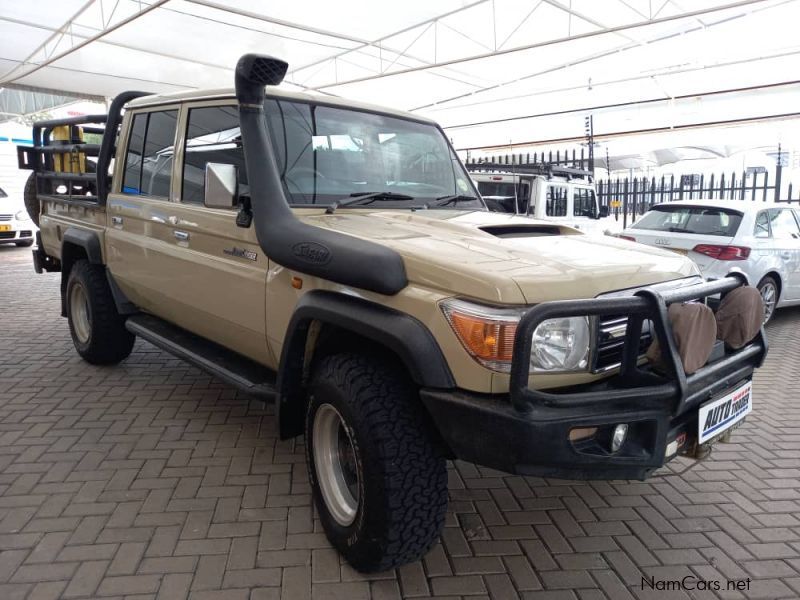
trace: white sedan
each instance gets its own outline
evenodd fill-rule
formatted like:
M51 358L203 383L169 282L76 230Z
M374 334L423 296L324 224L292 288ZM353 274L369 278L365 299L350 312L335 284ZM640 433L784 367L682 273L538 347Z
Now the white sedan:
M16 201L11 198L0 188L0 244L9 243L13 243L19 246L30 246L34 243L35 235L37 229L34 223L29 216L22 201Z
M765 304L765 324L772 316L777 307L800 304L800 208L790 204L743 200L692 200L657 204L618 237L688 255L697 265L706 279L718 279L733 273L743 274L749 284L758 287Z

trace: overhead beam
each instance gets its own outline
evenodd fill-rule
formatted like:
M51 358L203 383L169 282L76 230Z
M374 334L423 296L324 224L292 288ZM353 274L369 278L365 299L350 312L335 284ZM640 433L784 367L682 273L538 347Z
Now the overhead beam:
M13 76L8 76L0 81L0 85L11 83L29 75L69 55L93 42L101 39L107 35L143 16L169 1L170 0L156 0L153 4L147 5L138 12L123 19L112 26L106 28L94 36L87 38L68 49L38 64L21 75Z
M320 90L332 87L364 82L417 72L422 72L437 68L441 68L488 58L585 39L606 35L672 21L694 18L698 16L751 5L759 4L771 0L741 0L736 2L688 12L677 15L671 15L655 19L636 22L602 29L509 48L457 58L421 66L398 70L391 72L356 78L312 87L313 90Z

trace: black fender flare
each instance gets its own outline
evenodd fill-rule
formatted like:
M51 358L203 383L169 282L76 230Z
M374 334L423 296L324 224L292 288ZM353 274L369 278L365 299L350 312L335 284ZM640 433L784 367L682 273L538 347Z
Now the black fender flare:
M305 365L307 337L312 323L317 322L336 326L386 348L397 356L404 365L413 381L421 387L445 389L455 388L455 381L438 343L428 328L416 318L391 308L345 294L326 291L312 291L305 294L298 303L284 337L277 383L276 412L281 440L301 434L303 430L305 399L303 376Z
M81 252L75 250L81 250L89 262L93 264L103 264L102 251L98 232L72 227L66 230L62 236L61 253L61 314L66 318L66 288L72 265L78 258Z

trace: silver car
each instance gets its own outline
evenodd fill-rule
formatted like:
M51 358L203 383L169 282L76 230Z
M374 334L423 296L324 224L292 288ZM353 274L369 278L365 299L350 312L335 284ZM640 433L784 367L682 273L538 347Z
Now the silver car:
M692 200L666 203L656 205L622 233L621 238L666 249L689 256L698 266L706 279L717 279L732 273L739 273L760 290L765 306L765 324L772 316L777 307L800 304L800 208L790 204L741 200Z

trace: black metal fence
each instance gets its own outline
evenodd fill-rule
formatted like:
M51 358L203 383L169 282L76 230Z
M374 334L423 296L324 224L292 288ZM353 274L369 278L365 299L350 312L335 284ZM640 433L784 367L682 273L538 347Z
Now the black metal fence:
M580 151L574 150L563 150L534 152L485 156L478 158L467 156L466 164L477 164L481 162L489 162L496 164L508 165L509 167L518 166L531 166L548 165L566 167L590 171L592 170L590 160L582 147Z
M706 176L696 174L655 178L615 178L596 182L598 196L601 204L609 207L611 213L627 227L628 219L634 219L648 210L656 203L693 199L728 199L754 201L800 202L800 189L793 189L792 183L784 184L782 180L782 167L778 164L773 175L768 171L746 171L737 176L735 172Z

